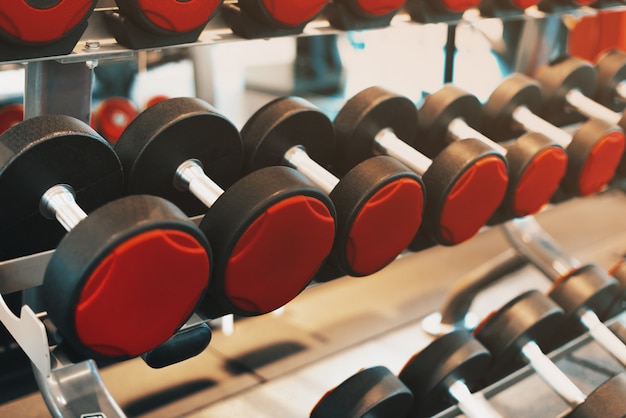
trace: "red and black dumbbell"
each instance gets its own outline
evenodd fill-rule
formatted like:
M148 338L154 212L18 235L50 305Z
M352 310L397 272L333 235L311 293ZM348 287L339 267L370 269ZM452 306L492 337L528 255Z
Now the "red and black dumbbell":
M223 9L224 18L234 33L244 38L262 38L292 35L301 33L307 24L321 14L330 0L305 0L301 1L279 0L239 0L235 3L225 3Z
M561 183L561 189L567 196L586 196L603 190L614 176L624 150L625 142L624 134L620 128L597 119L588 120L573 135L566 131L550 123L538 116L543 104L540 84L534 80L520 73L514 73L505 78L494 90L483 108L484 114L482 130L487 136L496 139L510 139L524 132L540 132L565 148L568 156L568 165L565 177Z
M482 116L482 106L476 97L453 85L448 84L436 92L427 96L419 110L419 134L421 149L427 155L436 155L451 143L472 138L477 139L506 158L509 170L509 180L506 195L494 219L502 220L534 214L547 204L557 189L565 173L567 165L567 155L562 147L540 133L527 133L512 141L500 144L487 137L476 129L481 126Z
M421 23L427 23L451 21L460 20L464 12L468 10L476 7L480 4L480 0L407 0L404 8L409 14L412 20Z
M137 49L191 43L197 40L209 21L213 18L223 3L223 0L162 0L158 1L148 0L115 0L119 10L118 12L106 14L106 21L117 42L129 48Z
M342 30L358 30L384 27L389 26L392 19L403 7L406 0L337 0L329 3L324 10L324 14L327 18L332 26Z
M597 78L597 82L593 98L598 102L616 112L621 112L625 110L626 106L626 54L623 50L617 49L611 49L603 54L596 60L595 67Z
M296 97L283 97L270 102L258 110L247 122L241 132L244 145L246 173L264 167L282 165L293 167L329 195L337 211L337 233L330 259L343 274L358 276L369 275L385 267L406 249L421 225L425 193L422 181L416 174L395 159L387 156L378 156L364 160L339 179L325 168L331 162L336 142L332 122L322 111L304 99Z
M173 204L155 196L137 196L122 198L123 176L120 161L110 145L86 124L67 116L50 115L34 117L16 125L0 136L0 193L3 203L0 207L1 244L5 254L13 257L56 246L45 271L42 288L44 308L66 343L76 351L90 358L125 358L140 355L164 343L184 324L206 292L212 267L210 246L204 234Z
M14 0L12 1L3 1L0 6L0 61L6 61L33 58L37 57L69 54L74 48L87 26L88 20L96 5L97 0Z
M361 370L353 375L325 394L314 407L310 414L310 418L374 418L407 417L413 400L413 394L389 369L383 366L376 366Z
M190 216L206 213L199 226L212 244L214 257L214 273L207 296L199 308L211 318L230 313L245 316L264 314L284 305L295 297L307 286L330 253L335 234L335 210L328 196L308 182L293 169L286 167L270 167L255 171L240 179L243 154L241 138L235 126L205 102L191 98L173 98L156 104L143 111L123 133L115 147L124 167L127 194L144 193L158 195L174 202Z
M458 329L437 338L410 359L401 370L398 377L411 391L415 397L409 416L414 418L423 417L430 417L455 404L468 418L496 418L501 416L485 399L481 394L473 393L481 387L481 378L491 365L491 354L469 331Z
M609 379L587 396L544 354L543 346L552 339L554 333L562 323L563 311L554 301L534 289L516 297L492 314L486 317L474 332L475 337L491 352L493 359L489 373L491 382L527 364L535 371L540 378L550 386L552 390L566 402L570 408L564 416L580 418L603 417L623 417L626 412L626 375L620 374Z
M0 134L4 133L7 130L14 125L24 120L24 106L19 103L15 103L4 106L0 109Z
M339 112L334 122L336 134L339 145L333 165L338 172L345 173L362 161L375 155L389 155L398 159L408 167L422 176L426 190L426 203L424 217L417 241L423 238L431 243L446 245L458 244L474 236L500 206L506 191L508 181L507 166L505 158L477 140L471 139L451 144L436 155L428 156L418 151L421 140L418 136L418 111L415 105L409 98L391 92L379 87L370 87L349 99Z

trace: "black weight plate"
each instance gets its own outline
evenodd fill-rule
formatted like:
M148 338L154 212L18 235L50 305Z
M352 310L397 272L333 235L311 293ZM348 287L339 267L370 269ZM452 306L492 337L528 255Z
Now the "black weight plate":
M335 118L334 123L337 142L333 166L343 175L357 164L362 161L373 156L375 148L374 137L383 129L391 129L399 139L412 145L417 133L418 111L414 104L409 98L395 94L380 87L374 86L361 91L346 102Z
M606 418L621 418L626 417L626 374L621 373L612 377L594 390L586 399L583 403L575 407L572 411L564 416L568 418L595 418L599 417Z
M432 159L438 154L449 144L448 135L448 127L453 120L459 118L463 120L471 127L479 127L482 119L482 106L476 97L449 83L436 92L427 96L419 110L418 134L420 151Z
M66 231L54 220L45 219L40 213L39 206L41 197L50 187L60 184L70 185L75 190L77 203L88 213L98 207L121 196L123 191L122 167L118 158L109 144L86 124L67 116L49 115L31 118L12 127L0 137L0 198L3 203L0 207L0 260L13 258L54 248Z
M204 214L206 207L191 192L178 190L174 185L175 173L180 164L189 159L199 160L207 176L224 190L240 177L243 158L243 149L238 130L232 123L213 109L209 104L194 98L172 98L158 103L144 110L126 129L116 144L115 149L124 167L126 182L126 193L131 194L147 194L160 196L174 203L189 216Z
M408 413L414 396L405 385L384 366L377 366L362 370L355 374L327 393L311 411L310 418L379 418L406 417Z
M399 374L399 378L412 392L415 398L411 415L413 417L422 417L431 416L455 403L453 399L448 392L452 379L463 381L472 392L477 389L481 378L491 364L491 355L484 346L467 331L459 329L439 337L433 341L421 351L414 355L405 365Z
M594 96L595 100L615 111L623 111L626 106L626 102L619 99L616 90L619 83L626 81L626 53L618 49L614 49L607 52L597 61L595 67L597 75L597 81L596 92Z
M308 101L297 97L285 97L271 101L256 111L243 127L241 132L245 153L244 168L247 173L260 168L275 165L284 165L284 154L293 146L301 146L314 161L323 166L329 163L333 154L335 142L333 125L326 115Z
M525 106L532 112L536 114L541 110L542 104L542 94L538 83L525 75L520 73L513 73L504 79L496 88L492 93L483 108L483 120L481 132L483 132L489 137L495 140L506 140L522 134L514 125L512 117L513 111L520 106Z

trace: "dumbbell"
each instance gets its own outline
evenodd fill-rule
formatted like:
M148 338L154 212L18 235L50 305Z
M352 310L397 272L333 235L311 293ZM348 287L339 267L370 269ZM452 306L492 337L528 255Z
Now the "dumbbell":
M541 0L538 4L539 10L550 13L561 13L573 10L579 8L587 6L593 6L600 1L597 0Z
M481 0L478 6L478 8L482 17L500 17L513 16L523 14L525 10L538 4L540 0Z
M348 100L336 116L334 124L339 147L332 167L342 174L371 156L380 154L393 156L422 176L426 190L426 203L422 225L419 235L423 234L430 240L441 245L453 245L463 242L475 235L502 202L508 183L506 162L503 157L475 139L453 143L437 155L427 156L419 152L420 139L417 135L418 111L411 99L375 86L365 89Z
M243 147L239 133L234 125L205 102L192 98L172 98L158 103L142 111L124 132L115 146L124 168L127 194L145 193L161 196L174 202L189 216L205 213L199 226L212 244L214 257L214 273L207 295L199 307L207 316L215 318L230 313L245 316L264 314L282 306L299 294L310 282L331 251L335 233L335 210L328 196L308 182L293 169L286 167L270 167L255 171L240 179L243 155Z
M557 189L565 173L568 158L562 147L540 133L528 133L506 144L498 144L474 128L480 126L482 117L482 106L476 97L449 83L434 93L427 96L419 110L418 133L422 151L427 155L437 155L450 143L471 138L479 140L506 158L509 170L509 181L505 197L498 211L502 218L520 217L536 213L548 202Z
M139 111L136 105L126 97L112 97L104 100L100 103L92 114L91 124L93 128L112 144L115 144L123 132L132 120L138 115Z
M504 225L505 234L514 247L554 283L546 294L564 310L564 321L558 332L554 332L554 337L549 349L555 348L584 332L589 332L594 340L620 362L626 366L626 347L602 322L612 316L612 308L624 293L623 287L604 270L593 264L582 265L579 261L563 253L534 219L526 217Z
M387 418L394 417L401 418L407 416L413 400L413 394L390 370L383 366L376 366L361 370L353 375L325 394L312 409L310 418Z
M299 2L295 2L287 0L239 0L235 3L225 3L223 9L224 17L235 34L245 38L260 38L290 35L301 33L307 24L321 14L329 1L325 0L310 0Z
M0 3L0 44L0 59L14 60L15 59L54 55L62 55L70 53L87 26L87 21L96 6L97 0L13 0Z
M493 359L488 375L492 378L502 376L511 372L525 364L529 365L548 386L571 407L566 417L623 417L626 412L626 376L620 374L608 380L587 396L545 355L542 346L551 339L554 332L562 323L563 311L556 303L546 296L535 290L531 290L517 296L482 321L474 331L474 336L491 352ZM613 400L608 404L600 401L606 399L609 394Z
M399 378L411 391L415 395L410 417L430 417L455 403L467 418L477 417L484 418L501 416L486 400L482 394L473 393L480 385L480 378L491 364L491 355L483 345L466 330L459 329L443 335L434 340L422 350L413 356L405 365L399 374Z
M565 148L568 155L568 165L561 187L566 194L585 196L602 191L614 176L624 149L624 134L618 127L596 119L592 119L583 124L573 135L537 116L542 106L542 95L539 83L520 73L514 73L505 78L492 93L483 108L484 114L482 130L488 137L498 140L511 138L520 132L537 132L545 135Z
M4 133L7 130L12 126L20 122L24 119L24 105L17 103L12 104L0 108L0 134Z
M618 49L611 49L605 53L596 61L595 66L597 77L594 99L601 104L615 111L623 111L626 106L626 53Z
M405 0L337 0L329 3L324 10L324 15L328 18L329 22L332 26L342 30L354 30L384 27L388 26L395 15L401 10L405 3Z
M385 267L406 249L420 227L424 204L424 188L420 178L413 172L394 158L386 156L379 156L364 160L340 179L323 167L330 162L335 146L334 128L332 122L322 111L306 100L296 97L283 97L270 102L258 110L247 122L241 132L245 153L244 170L250 172L266 166L285 165L296 169L331 197L337 212L337 232L330 260L345 274L356 276L369 275Z
M130 48L145 48L195 42L207 24L215 16L224 0L163 0L159 1L141 0L114 0L119 9L117 13L107 14L107 20L114 36L119 43Z
M90 358L123 358L137 356L160 345L171 337L193 312L205 293L211 272L211 252L208 241L199 229L178 208L163 199L151 196L122 197L123 177L120 161L109 144L86 124L67 116L49 115L31 118L14 126L0 136L0 193L3 203L0 208L0 226L3 248L25 250L24 246L16 244L52 231L56 239L61 236L46 224L55 224L54 219L67 231L52 254L43 278L42 297L48 315L66 342L78 352ZM99 207L87 216L84 207ZM77 202L84 203L82 209Z

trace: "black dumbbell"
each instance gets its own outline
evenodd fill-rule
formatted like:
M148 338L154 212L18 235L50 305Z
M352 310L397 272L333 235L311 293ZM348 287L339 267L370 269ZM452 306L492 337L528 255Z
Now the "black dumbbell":
M125 169L126 191L130 194L144 193L158 195L173 201L190 216L206 213L199 226L212 244L214 256L214 273L207 296L200 307L207 316L216 317L230 313L245 316L259 315L279 308L294 298L307 286L330 253L335 234L335 210L328 196L308 182L293 169L286 167L270 167L253 172L235 182L240 175L243 156L242 142L237 128L205 102L192 98L173 98L158 103L141 112L123 133L115 147Z
M119 9L117 13L108 15L110 26L114 35L119 43L131 48L143 48L195 42L207 24L215 16L224 0L187 0L183 1L175 0L156 1L142 0L114 0Z
M413 400L413 394L390 370L383 366L376 366L361 370L325 394L318 402L311 411L310 418L400 418L407 417Z
M540 86L537 82L520 73L514 73L505 78L494 90L483 108L484 112L482 131L488 136L497 140L506 139L516 136L521 132L540 132L565 148L568 155L568 165L565 177L561 183L562 190L571 195L586 196L603 190L614 176L624 149L624 135L620 128L597 119L588 120L573 135L537 116L542 106L542 95Z
M564 312L556 303L546 296L535 290L531 290L516 297L481 322L474 332L475 337L492 353L493 360L489 373L491 379L502 377L527 363L545 383L546 382L571 408L566 417L623 417L626 412L626 380L622 377L610 379L587 396L543 353L542 346L551 338L562 322ZM614 403L604 404L598 401L598 396L605 400L607 391L616 398Z
M509 170L509 180L506 195L498 211L501 218L507 218L524 216L536 213L550 201L565 173L567 162L567 155L561 146L539 133L529 133L504 144L498 144L474 128L480 127L482 116L482 106L476 97L449 83L436 92L427 96L419 110L418 134L420 139L421 149L427 155L436 155L452 142L472 138L477 139L506 158Z
M489 368L491 361L491 355L483 345L466 330L458 329L435 339L427 346L411 358L405 365L399 374L399 378L411 391L415 395L410 417L429 417L435 415L442 410L456 404L465 415L470 418L501 417L499 413L494 410L481 394L471 393L481 386L480 380L484 372Z
M523 14L525 10L538 4L540 0L481 0L478 6L478 8L482 17L503 17L519 15Z
M418 151L421 138L417 137L418 112L413 102L408 98L388 91L379 87L369 87L348 100L337 115L334 124L339 147L335 155L334 168L342 174L374 155L391 155L422 176L427 194L424 218L420 232L433 242L445 245L455 245L473 237L492 215L501 203L505 193L508 181L506 160L476 139L453 143L436 156L427 156Z
M284 0L277 1L259 0L239 0L235 3L225 3L222 10L225 19L235 34L245 38L260 38L289 35L301 33L307 24L323 12L330 0L312 0L304 2L296 2Z
M624 111L626 104L626 53L618 49L611 49L605 53L596 61L595 66L597 77L597 82L595 90L594 99L599 103L617 112Z
M261 108L247 121L241 132L245 153L245 171L250 172L266 166L286 165L296 169L330 196L337 211L337 232L331 258L332 262L345 274L356 276L369 275L385 267L406 249L420 227L424 204L424 188L419 176L395 159L385 156L378 156L365 160L339 179L325 168L332 158L335 145L334 129L331 120L319 109L306 100L296 97L285 97L274 100Z
M352 0L340 0L330 2L325 9L324 13L332 26L342 30L354 30L384 27L388 26L392 19L405 4L405 0L378 0L374 1Z
M0 44L0 61L45 56L66 54L70 53L87 26L87 21L97 4L97 0L15 0L2 2L0 6Z
M409 14L412 20L418 22L423 23L449 21L453 21L461 19L464 12L477 6L481 2L478 0L407 0L404 8Z
M0 136L0 193L3 203L0 207L0 229L2 233L2 246L11 248L34 235L51 232L58 237L58 233L47 225L57 223L43 217L57 220L68 231L54 251L45 272L42 289L45 309L65 340L77 351L89 357L111 357L120 358L136 356L156 347L169 339L188 318L204 295L209 281L211 261L209 244L200 230L175 206L159 197L137 196L113 200L121 195L123 183L122 168L118 158L109 144L86 124L67 116L38 116L17 124ZM92 209L99 207L87 216L77 201Z

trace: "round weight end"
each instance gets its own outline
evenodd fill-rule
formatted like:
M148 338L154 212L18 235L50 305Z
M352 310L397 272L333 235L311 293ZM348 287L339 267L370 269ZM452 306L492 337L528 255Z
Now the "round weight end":
M138 110L134 104L129 99L121 97L113 97L103 101L93 115L92 124L93 128L101 134L109 143L115 144L131 121L138 115Z
M266 209L247 229L241 236L232 252L226 268L224 283L225 292L233 305L239 309L256 314L263 314L279 308L297 296L307 285L331 251L335 233L335 221L327 206L317 199L306 196L294 196L280 201Z
M221 0L167 1L162 1L156 2L152 0L132 0L136 5L131 7L139 9L134 11L133 16L136 19L140 19L145 22L144 26L149 25L158 30L174 33L183 33L191 31L206 24L216 11L222 2Z
M263 0L263 4L271 17L277 22L283 25L291 26L295 26L303 24L311 20L321 12L328 2L328 0L312 0L304 2L297 2L290 0Z
M521 176L518 182L513 199L513 209L516 216L524 216L536 213L548 202L557 189L561 181L565 174L567 166L567 154L562 148L553 146L545 149L538 153L528 165Z
M19 104L12 104L4 107L0 110L0 134L4 132L14 125L24 120L24 109L23 105Z
M626 139L623 132L619 131L611 131L601 138L590 151L581 171L578 184L579 194L583 196L589 195L601 191L610 182L614 175L618 165L624 152L625 144Z
M491 216L502 202L508 184L507 165L501 157L493 155L488 155L475 161L459 177L447 195L446 200L443 206L440 219L440 229L442 237L451 245L463 242L475 235Z
M180 230L148 230L135 236L113 249L95 269L84 285L75 308L75 328L80 341L91 350L102 355L115 357L136 356L156 347L168 340L182 323L190 316L206 289L210 273L209 257L206 250L195 238Z
M406 249L421 225L424 202L424 191L420 183L411 178L400 178L386 185L375 193L362 207L352 225L347 244L346 256L351 269L358 275L369 275L379 270L394 260L402 251Z

